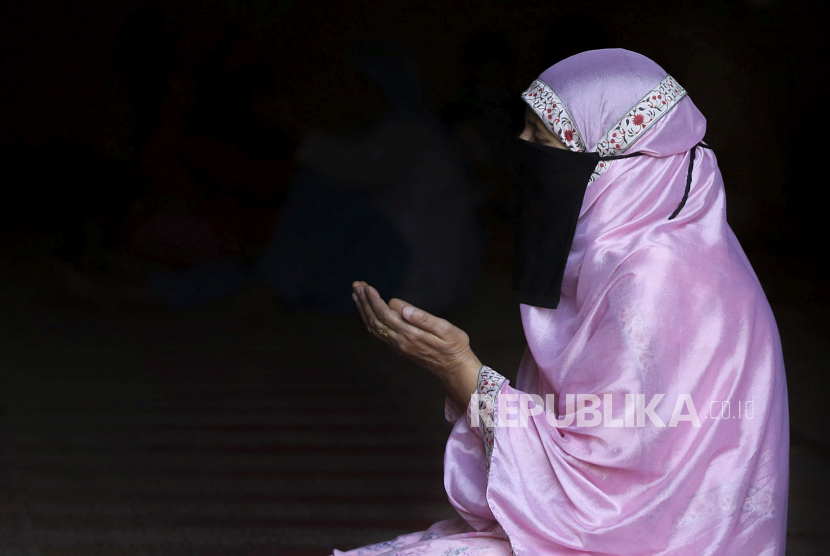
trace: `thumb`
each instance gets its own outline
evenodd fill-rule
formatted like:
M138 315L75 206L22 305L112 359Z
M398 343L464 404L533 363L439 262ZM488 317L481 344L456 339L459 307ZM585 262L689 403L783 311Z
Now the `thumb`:
M412 324L416 325L424 318L425 312L417 308L413 305L403 300L397 298L393 298L388 302L388 306L392 309L401 314L404 319Z
M403 301L396 299L390 301L390 307L399 312L404 319L414 326L442 338L448 335L451 331L453 327L449 322Z

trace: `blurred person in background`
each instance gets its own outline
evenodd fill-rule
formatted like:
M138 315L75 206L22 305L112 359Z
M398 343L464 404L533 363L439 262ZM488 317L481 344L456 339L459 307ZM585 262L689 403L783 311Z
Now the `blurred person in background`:
M338 312L354 310L350 305L343 305L342 281L357 272L375 275L388 289L421 300L426 306L449 308L463 304L471 298L476 284L481 246L464 169L450 147L448 137L439 120L425 108L419 71L413 58L402 45L389 41L371 40L353 45L346 53L348 82L334 85L333 94L348 94L354 115L351 127L336 133L317 129L306 130L295 157L303 168L292 187L283 214L257 272L287 303L312 306Z
M94 194L104 200L116 197L122 202L102 218L79 209L77 222L73 224L53 266L53 274L67 300L95 305L158 305L165 300L147 286L146 273L154 270L152 277L172 271L202 273L199 267L222 267L229 261L245 266L258 258L268 238L297 167L292 155L295 145L289 134L271 121L264 107L272 102L278 89L273 71L262 61L255 43L236 26L195 18L177 27L167 21L163 10L147 5L128 16L118 31L118 55L121 68L133 91L137 151L131 175L122 177L125 186ZM107 271L115 259L123 267L125 257L134 276L117 278Z
M255 256L267 240L290 179L296 169L291 157L292 143L286 133L271 124L258 110L261 97L273 97L277 89L276 76L261 60L256 45L237 27L198 20L181 27L172 46L165 32L162 12L146 7L129 17L121 32L121 57L124 70L134 87L140 140L138 175L147 192L133 204L129 220L118 230L135 253L173 268L184 268L224 256L242 258Z
M200 103L182 112L187 118L163 115L149 135L144 169L156 191L131 234L135 251L165 263L168 268L150 273L148 287L121 288L94 282L74 272L68 281L79 294L97 298L107 305L162 305L185 310L230 296L253 284L268 287L284 308L351 314L356 309L341 289L355 273L373 278L374 282L433 310L449 309L467 303L475 291L480 261L481 245L463 166L455 157L443 126L424 106L418 67L410 54L398 43L375 40L353 45L345 54L348 78L331 92L346 96L352 123L335 132L305 128L284 101L271 95L249 103L256 90L269 94L268 74L250 61L250 47L232 31L194 71L199 78L192 86ZM247 116L249 104L271 124L292 131L300 140L292 161L299 168L290 179L284 200L261 250L251 257L242 248L246 221L237 204L242 192L280 191L289 166L266 161L280 151L267 128L260 134ZM168 100L173 110L185 101ZM226 226L228 220L241 223L236 229ZM186 83L172 91L188 91Z

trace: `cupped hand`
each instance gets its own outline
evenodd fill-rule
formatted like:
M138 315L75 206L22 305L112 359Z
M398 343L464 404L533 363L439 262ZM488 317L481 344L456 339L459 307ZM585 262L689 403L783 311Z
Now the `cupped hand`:
M364 324L371 335L387 344L393 349L439 377L463 407L475 389L475 384L481 364L471 349L468 335L464 331L448 322L399 299L391 299L388 304L384 302L376 290L365 282L357 281L352 284L354 290L352 296L357 306Z

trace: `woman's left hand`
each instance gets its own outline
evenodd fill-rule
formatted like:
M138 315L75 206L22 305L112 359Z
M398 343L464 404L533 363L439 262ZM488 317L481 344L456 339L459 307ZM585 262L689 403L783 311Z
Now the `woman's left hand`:
M417 308L399 299L391 299L388 305L383 301L377 291L366 283L358 281L353 283L353 298L358 308L364 324L371 335L387 344L393 349L438 376L460 407L465 408L470 396L475 390L481 363L470 348L469 337L464 331L445 320Z

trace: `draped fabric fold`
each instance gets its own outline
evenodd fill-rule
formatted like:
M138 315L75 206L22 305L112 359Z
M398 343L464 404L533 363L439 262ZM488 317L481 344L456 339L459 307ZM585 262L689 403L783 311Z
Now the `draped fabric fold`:
M683 199L692 148L704 137L706 121L687 95L634 142L629 150L650 155L616 161L588 187L565 271L559 306L556 310L520 305L528 347L520 366L516 386L503 385L495 413L508 421L520 413L519 394L554 395L554 406L529 412L526 426L497 426L489 474L483 475L485 453L479 436L463 418L457 421L447 445L445 482L450 499L471 527L483 532L497 524L506 532L516 555L784 555L788 483L788 412L782 352L776 322L757 278L726 220L723 184L714 151L697 150L688 198L676 218L668 220ZM563 101L587 145L596 145L615 123L668 75L646 57L622 50L585 52L559 63L539 76ZM642 426L577 425L591 411L567 405L567 395L594 395L611 406L608 418L625 423L626 401L642 394L646 403L663 394L653 411L659 426L646 417ZM556 427L549 423L554 417L566 422L571 415L575 422ZM689 417L691 404L700 423L672 419Z
M692 166L691 152L703 139L707 122L686 93L660 66L637 53L616 49L584 52L547 69L523 96L539 117L551 116L547 126L569 150L644 155L599 162L583 199L556 309L519 305L527 345L514 386L488 370L494 399L483 405L472 399L465 416L447 404L446 419L456 422L446 445L444 481L449 499L463 520L438 523L427 531L347 553L362 554L445 556L464 554L535 556L781 556L785 554L789 455L787 391L781 345L775 320L757 277L726 220L724 187L714 151L699 147ZM488 407L495 426L490 431L475 424Z

